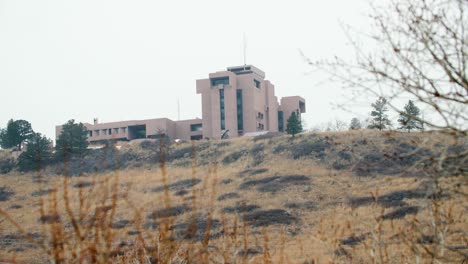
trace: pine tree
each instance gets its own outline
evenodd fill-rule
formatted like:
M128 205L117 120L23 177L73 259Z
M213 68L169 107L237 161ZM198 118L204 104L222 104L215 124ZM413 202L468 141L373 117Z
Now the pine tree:
M67 159L72 155L80 155L84 154L87 150L88 145L87 138L87 128L81 123L77 123L72 119L62 126L62 130L57 140L56 145L56 156L58 160Z
M23 142L30 138L33 132L31 125L28 121L24 120L17 120L9 119L8 123L6 128L0 131L0 144L2 148L10 148L15 147L19 150L21 150Z
M349 130L357 130L362 128L361 124L358 118L352 118L351 122L350 123Z
M368 127L370 129L379 129L380 131L387 128L387 127L392 125L386 114L384 113L388 111L387 102L387 101L384 97L379 97L376 101L376 102L371 105L374 109L371 113L372 118Z
M404 110L404 111L400 113L400 116L398 120L401 126L400 125L399 129L403 129L408 131L409 132L413 129L417 129L422 130L423 128L421 119L419 117L420 113L420 109L414 104L412 100L409 100L407 104L405 105Z
M295 135L296 134L302 132L303 128L302 127L301 121L296 113L297 112L292 112L291 116L289 117L287 121L286 132L294 137Z
M26 151L21 154L18 159L18 166L21 171L34 170L38 170L49 163L52 157L51 142L47 137L43 136L39 133L33 133L28 142L26 146Z

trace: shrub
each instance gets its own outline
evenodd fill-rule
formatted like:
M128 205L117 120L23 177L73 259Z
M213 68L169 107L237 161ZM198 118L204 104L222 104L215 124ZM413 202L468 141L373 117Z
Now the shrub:
M226 165L235 162L245 155L246 155L247 151L243 150L239 150L241 151L236 151L229 154L225 157L223 158L222 163Z
M299 144L292 145L290 148L291 154L293 159L299 159L299 158L308 156L314 154L320 157L324 155L324 152L330 145L331 144L324 140L319 138L320 139L318 139L314 141L304 141Z
M10 154L5 151L1 151L0 154L0 174L5 174L13 170L14 166L15 166L15 162L14 158Z
M264 160L265 157L264 152L264 145L262 144L257 144L253 146L250 152L250 156L251 155L253 159L252 166L257 166L261 164Z

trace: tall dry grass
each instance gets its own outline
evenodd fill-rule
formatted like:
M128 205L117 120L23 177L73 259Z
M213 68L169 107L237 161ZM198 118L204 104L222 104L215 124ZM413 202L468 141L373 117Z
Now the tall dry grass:
M60 177L53 180L47 179L40 170L36 173L40 191L48 191L47 196L38 196L37 213L39 219L40 237L31 235L30 229L4 209L0 209L3 220L0 224L0 231L16 229L25 240L36 245L37 251L43 253L44 257L35 259L37 262L74 263L330 263L441 263L462 262L467 260L466 176L441 178L437 177L431 180L433 190L424 200L420 210L415 214L388 220L390 209L381 206L380 202L389 192L416 187L420 182L410 178L395 178L389 177L362 179L351 175L337 176L335 172L304 160L290 161L277 158L267 162L267 166L274 167L277 172L298 172L313 176L316 186L326 186L326 190L318 189L311 193L304 194L292 192L287 195L299 203L304 195L323 202L319 211L311 213L305 210L298 213L301 217L301 231L297 234L287 226L265 226L260 228L252 227L245 219L245 213L229 215L219 210L224 204L216 199L219 194L232 190L219 184L225 173L232 175L237 168L222 168L216 161L203 168L199 166L196 145L193 141L188 178L194 183L203 174L204 179L202 188L190 188L191 199L184 200L170 193L170 184L174 181L173 168L166 163L166 146L161 142L158 170L132 172L117 170L95 177L88 177L92 180L71 190L76 179L69 177ZM354 193L358 195L368 194L374 201L367 206L353 207L327 193L337 195ZM261 206L279 206L285 196L268 196L256 193L245 193L247 199L256 199ZM143 186L160 181L164 191L145 199L142 194L134 193L135 186ZM13 252L1 257L2 262L30 262L32 259ZM143 227L150 211L159 211L159 217L154 220L154 230ZM131 222L124 229L114 228L124 215ZM174 208L191 208L182 214L170 214ZM187 224L182 232L173 227L181 223ZM242 147L248 146L249 142L239 141ZM136 236L130 236L126 232L130 229ZM219 225L219 233L214 225Z

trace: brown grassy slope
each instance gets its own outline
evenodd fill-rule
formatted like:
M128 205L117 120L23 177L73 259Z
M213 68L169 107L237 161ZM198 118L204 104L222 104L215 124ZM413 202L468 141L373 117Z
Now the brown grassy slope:
M175 146L169 151L167 167L147 162L148 150L135 145L124 146L121 152L130 151L143 157L132 164L139 167L69 178L65 177L31 174L20 175L12 173L1 178L5 200L0 200L0 207L6 214L0 217L0 260L43 263L49 258L69 261L108 262L148 261L199 262L303 263L307 261L355 263L376 261L396 263L439 258L447 262L464 260L467 253L467 200L466 170L455 170L452 163L445 165L447 174L454 175L437 181L439 188L434 188L430 157L441 155L448 146L456 144L466 150L466 141L436 134L359 132L304 134L293 140L286 136L269 138L244 138L225 141L197 142L193 148L190 144Z

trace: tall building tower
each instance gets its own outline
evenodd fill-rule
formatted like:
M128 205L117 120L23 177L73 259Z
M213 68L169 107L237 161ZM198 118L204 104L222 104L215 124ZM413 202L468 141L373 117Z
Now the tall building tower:
M196 85L197 91L202 97L202 109L203 137L219 139L224 132L228 130L230 137L234 137L241 136L247 133L263 131L270 131L275 132L284 130L287 119L294 110L299 114L305 112L305 100L299 96L287 97L281 99L282 105L280 105L274 91L274 85L265 79L265 73L259 69L251 65L243 65L245 66L228 67L226 71L222 71L209 74L209 78L205 79L197 80Z

